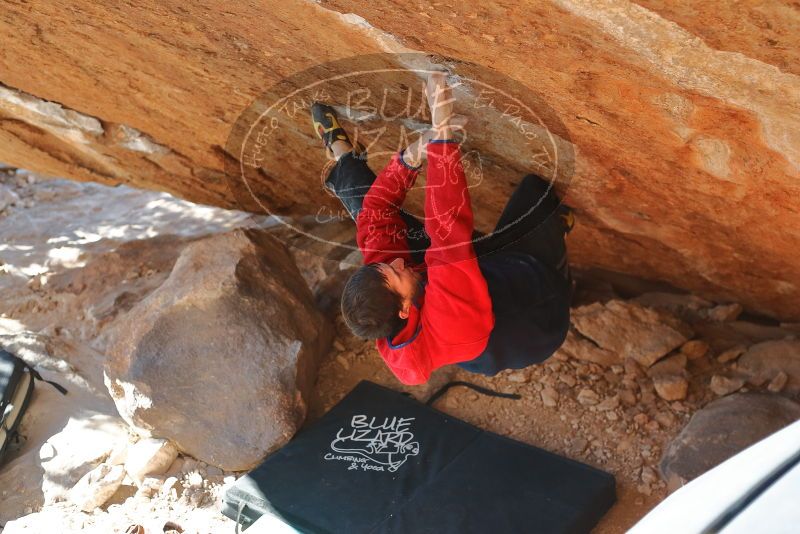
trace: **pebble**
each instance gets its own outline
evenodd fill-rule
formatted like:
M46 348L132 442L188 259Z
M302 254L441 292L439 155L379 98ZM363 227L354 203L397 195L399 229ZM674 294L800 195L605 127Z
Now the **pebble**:
M620 406L620 399L618 395L614 395L605 399L597 405L597 410L604 411L613 410Z
M720 322L727 322L736 320L743 310L743 307L737 303L731 303L733 304L719 305L709 310L708 315L709 319Z
M633 421L637 424L643 426L649 421L649 418L647 414L640 412L633 417Z
M556 407L558 403L559 394L556 390L549 386L545 386L540 394L543 404L548 407Z
M338 340L334 340L333 345L336 350L341 351L345 350L345 346Z
M198 471L194 471L188 475L187 480L188 487L195 488L201 488L203 484L203 479L201 475Z
M634 392L628 389L624 389L619 391L618 395L621 402L628 406L632 406L636 404L636 396Z
M350 366L350 365L346 358L341 354L340 354L336 356L336 359L339 364L345 370L349 370Z
M659 482L659 478L655 471L650 467L643 467L641 473L640 477L643 483L650 485L654 484Z
M701 358L707 354L709 350L709 345L705 341L699 340L692 340L685 343L680 349L680 350L688 359L693 360Z
M711 380L710 385L710 390L719 396L724 396L739 390L745 383L744 379L727 377L720 375L714 375Z
M577 400L581 405L587 406L596 405L600 400L598 394L594 391L588 388L584 388L578 393Z
M665 428L669 428L675 424L676 420L675 416L669 412L660 412L655 415L655 419L659 424Z
M717 357L717 361L721 363L726 363L739 358L747 350L745 346L740 345L729 349L723 352Z
M682 374L687 364L687 356L681 352L667 357L654 364L647 370L647 374L652 377L659 375L669 375L673 374L678 375Z
M576 379L573 375L569 374L564 374L559 377L560 381L570 387L575 387L577 383Z
M685 377L678 375L660 375L653 378L653 382L656 392L662 399L669 401L681 400L685 398L688 390L688 382ZM643 396L644 399L644 391Z
M770 392L777 393L781 392L785 386L788 380L788 376L786 372L780 371L770 382L767 387Z
M624 362L624 367L625 375L634 378L640 378L645 376L645 374L638 362L631 358L626 358Z
M507 378L509 381L517 383L524 383L528 381L528 377L526 376L524 372L518 371L519 372L514 372L508 375Z

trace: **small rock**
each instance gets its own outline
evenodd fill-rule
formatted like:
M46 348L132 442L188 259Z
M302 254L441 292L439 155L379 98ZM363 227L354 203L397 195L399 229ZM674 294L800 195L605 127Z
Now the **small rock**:
M638 362L631 358L624 359L624 367L625 375L634 378L640 378L645 376L645 374Z
M654 469L647 467L643 467L641 473L640 477L643 483L650 485L657 483L660 480Z
M162 474L170 467L177 457L178 452L176 446L171 441L153 438L143 438L129 448L124 468L139 487L147 475Z
M636 404L636 396L634 392L628 389L624 389L619 391L618 395L621 402L628 406L632 406Z
M559 380L565 384L570 387L574 387L577 383L576 379L573 375L569 374L563 374L559 376Z
M727 377L720 375L714 375L711 380L710 384L710 388L717 396L724 396L732 393L740 389L745 383L744 379Z
M333 345L335 349L339 351L343 351L345 350L345 346L337 339L338 340L334 340Z
M69 493L69 500L75 504L84 512L89 512L102 505L117 491L125 476L125 469L120 465L112 465L103 463L82 477Z
M528 379L524 372L519 371L513 372L508 375L507 378L509 381L517 383L524 383L528 381Z
M784 371L780 371L770 382L767 387L770 392L777 393L781 392L785 386L788 380L788 375Z
M693 360L701 358L707 354L709 350L709 345L705 341L699 340L691 340L681 346L680 350L688 359Z
M556 354L565 355L569 359L585 361L597 363L604 366L610 366L619 362L619 357L614 353L601 347L577 334L573 330L569 330L566 339Z
M584 388L578 393L577 400L581 405L587 406L592 405L596 405L600 401L599 397L596 392L588 388Z
M543 388L542 393L540 393L543 404L548 407L556 407L558 403L559 395L557 391L549 386Z
M188 486L186 487L195 488L202 488L204 480L201 474L197 471L192 471L187 478L187 482Z
M641 412L637 414L633 417L633 419L634 423L639 424L637 425L644 426L649 420L649 419L648 415L642 412Z
M617 408L620 403L620 399L618 395L613 396L605 399L596 406L599 411L604 411L613 410Z
M161 477L148 477L150 476L144 478L136 494L140 497L150 499L159 494L164 484L165 478Z
M685 377L678 375L658 375L653 380L653 385L658 395L663 399L668 401L681 400L685 398L688 390L688 382Z
M738 362L738 370L748 377L748 381L754 384L763 384L774 378L781 371L787 374L788 378L784 391L792 395L800 393L800 340L787 338L782 340L767 341L751 346Z
M573 440L571 445L569 448L570 454L574 455L578 455L584 452L588 446L589 443L588 440L579 437Z
M723 305L719 305L709 310L708 311L708 318L714 321L721 322L727 322L736 320L743 310L742 306L736 302L731 304Z
M647 370L647 375L654 377L658 375L671 375L669 374L681 375L685 369L687 364L687 356L682 353L678 353L665 358L656 363Z
M622 453L631 450L633 445L633 441L631 437L623 437L618 443L615 450L619 453Z
M656 414L655 419L659 424L665 428L669 428L675 424L676 420L675 416L669 412L660 412Z
M745 346L739 345L723 352L717 357L717 361L721 363L725 363L729 362L738 358L747 350Z
M349 362L347 360L343 355L340 354L336 356L337 363L338 362L345 370L349 370L350 366Z

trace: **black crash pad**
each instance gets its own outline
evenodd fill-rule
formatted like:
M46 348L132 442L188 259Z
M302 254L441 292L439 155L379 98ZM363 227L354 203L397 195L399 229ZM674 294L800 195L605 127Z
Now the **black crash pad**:
M300 532L316 533L493 533L577 533L590 531L615 501L615 481L611 475L585 464L479 429L402 394L364 380L338 404L225 492L222 512L247 527L265 513L277 515Z

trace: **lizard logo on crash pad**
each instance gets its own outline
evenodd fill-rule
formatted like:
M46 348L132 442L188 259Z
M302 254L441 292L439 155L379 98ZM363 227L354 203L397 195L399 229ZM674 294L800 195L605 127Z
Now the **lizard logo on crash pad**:
M378 418L365 415L353 415L350 425L339 429L330 447L332 451L324 454L324 460L349 462L347 470L378 471L396 472L409 457L419 455L420 447L411 429L413 417L394 417Z

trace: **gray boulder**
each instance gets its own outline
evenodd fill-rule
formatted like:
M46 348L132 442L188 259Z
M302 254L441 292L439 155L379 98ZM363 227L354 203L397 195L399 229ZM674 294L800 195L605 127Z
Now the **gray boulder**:
M672 490L697 477L751 445L800 418L800 404L779 395L758 393L739 393L715 400L693 415L689 422L667 447L660 463L661 474Z
M132 308L111 334L105 381L120 414L141 436L171 439L185 453L228 471L254 468L266 454L286 443L303 423L320 356L329 348L332 332L330 325L314 307L314 298L285 247L274 238L254 230L239 230L194 242L183 250L167 281Z

